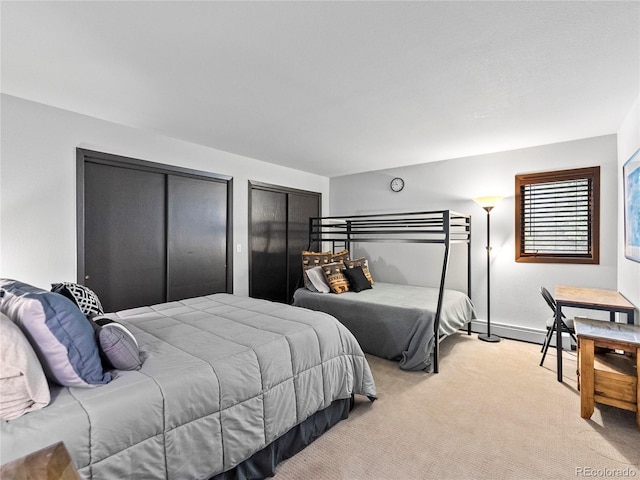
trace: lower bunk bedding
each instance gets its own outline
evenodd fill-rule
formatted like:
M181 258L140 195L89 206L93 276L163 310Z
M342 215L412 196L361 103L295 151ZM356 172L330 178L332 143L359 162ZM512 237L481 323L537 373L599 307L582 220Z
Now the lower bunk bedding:
M293 305L327 313L335 317L352 332L365 352L391 360L399 360L399 368L407 370L430 370L432 363L432 355L436 339L434 327L439 292L437 288L376 282L371 289L363 290L357 293L351 291L338 294L313 292L303 288L297 289L294 295ZM464 293L454 290L445 289L439 326L439 336L449 335L466 326L476 317L472 302Z
M292 455L340 420L347 417L354 394L366 395L372 402L376 397L375 383L363 352L352 334L332 316L287 305L226 294L208 296L106 314L127 327L138 341L143 364L139 370L119 371L109 383L91 388L51 386L51 400L48 406L14 419L0 422L0 457L5 463L62 440L82 477L89 479L139 478L150 479L263 478L272 474L276 463Z

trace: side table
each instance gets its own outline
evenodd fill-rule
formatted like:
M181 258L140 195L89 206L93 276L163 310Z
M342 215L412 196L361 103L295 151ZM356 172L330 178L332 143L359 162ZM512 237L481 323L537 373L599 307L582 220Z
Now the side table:
M592 416L596 402L636 412L636 422L640 429L640 409L637 402L640 397L640 384L638 380L638 371L640 371L640 326L589 319L575 319L574 323L578 344L578 388L580 392L580 401L581 417L587 419Z

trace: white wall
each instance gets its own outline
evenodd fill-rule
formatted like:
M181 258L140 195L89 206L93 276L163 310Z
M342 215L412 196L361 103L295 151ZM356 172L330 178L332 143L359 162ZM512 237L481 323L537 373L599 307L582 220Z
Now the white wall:
M624 164L640 147L640 97L630 110L618 133L618 187L619 191L618 200L618 273L617 278L619 291L631 302L637 307L640 306L640 264L624 257L624 219L622 169ZM636 324L640 324L639 311L636 307Z
M0 276L19 279L43 287L60 280L74 280L76 274L75 149L80 147L152 161L234 176L234 244L241 243L243 252L234 254L234 292L245 296L248 291L247 221L248 217L248 179L320 192L323 196L323 212L336 215L357 213L388 212L449 208L473 215L472 274L472 296L481 321L486 316L485 212L469 199L484 194L500 194L506 197L492 213L491 233L495 256L491 271L492 299L491 307L493 331L514 338L537 339L549 312L538 293L539 285L565 284L618 289L634 303L640 306L640 264L624 258L621 166L640 145L640 104L635 102L617 136L613 135L513 151L329 179L143 131L8 96L1 95L0 200ZM573 265L518 264L514 260L514 175L520 173L587 166L600 165L602 174L601 262L599 266ZM420 264L423 252L410 246L407 250L412 256L376 256L373 271L394 281L429 284L427 269L438 259ZM388 185L393 176L404 176L407 186L400 194L391 192ZM453 258L451 268L461 270Z
M481 324L486 317L486 213L470 199L484 195L501 195L505 197L491 213L491 238L493 258L491 269L491 314L492 332L512 338L539 341L551 312L537 290L542 284L553 292L554 285L571 285L599 288L616 289L617 276L618 166L615 135L605 136L480 156L457 159L340 177L331 178L331 211L333 215L379 212L421 211L439 209L450 209L472 215L472 296ZM601 248L599 265L531 264L515 263L514 227L515 223L514 198L515 174L593 166L601 165ZM401 244L383 254L368 245L364 250L371 255L373 279L420 284L431 284L426 271L440 267L441 252L436 259L431 255L424 257L429 246L412 246L408 248ZM389 181L396 176L404 177L407 186L399 194L389 190ZM585 310L570 313L598 317L599 313ZM485 326L477 324L473 327L485 332ZM411 252L403 256L398 252Z
M108 122L2 94L1 99L0 202L0 277L13 278L44 288L53 282L76 280L77 251L76 244L76 147L84 148L156 162L233 176L233 243L242 245L242 253L234 253L234 294L248 295L248 179L323 193L323 212L328 212L329 196L329 182L327 178L267 163L144 131Z

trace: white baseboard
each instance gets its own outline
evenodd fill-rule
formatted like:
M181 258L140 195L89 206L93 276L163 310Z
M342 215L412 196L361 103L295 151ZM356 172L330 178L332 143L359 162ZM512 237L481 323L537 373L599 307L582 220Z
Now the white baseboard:
M543 330L511 325L497 324L491 322L491 333L504 338L517 340L532 343L543 344L547 329ZM487 333L486 321L480 319L472 320L472 331L476 333ZM563 342L563 350L571 350L571 339L569 335L564 333L562 338ZM551 346L556 347L555 333L551 342Z

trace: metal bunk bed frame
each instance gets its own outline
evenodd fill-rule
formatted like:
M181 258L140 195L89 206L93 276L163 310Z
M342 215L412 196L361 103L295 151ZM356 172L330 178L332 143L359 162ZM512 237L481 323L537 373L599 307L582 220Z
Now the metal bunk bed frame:
M433 357L434 374L439 372L439 344L441 337L438 333L451 243L467 243L467 296L471 298L471 216L448 210L437 210L435 211L324 217L311 217L309 223L309 250L314 246L318 249L325 243L331 243L333 253L341 246L351 251L351 243L379 243L383 242L439 244L444 245L444 251L434 329L435 343ZM471 321L467 325L467 333L471 335Z

